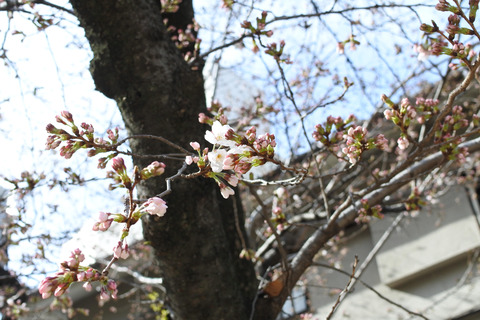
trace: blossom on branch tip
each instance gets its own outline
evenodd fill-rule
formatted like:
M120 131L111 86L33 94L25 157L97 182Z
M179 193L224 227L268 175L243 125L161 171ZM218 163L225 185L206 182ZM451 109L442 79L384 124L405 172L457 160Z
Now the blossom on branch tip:
M46 277L46 278L42 280L39 286L39 292L42 296L43 299L46 299L50 297L56 288L58 284L57 279L56 277Z
M201 123L208 124L211 120L210 118L203 113L199 113L198 119L199 123Z
M72 122L73 122L73 118L72 114L68 111L62 111L61 114L67 121Z
M102 286L100 294L100 299L103 300L108 301L110 298L117 299L118 289L117 290L117 285L115 281L111 279L109 279L106 283L106 284Z
M238 183L239 180L237 176L232 174L226 173L224 176L224 178L231 186L235 187L239 184Z
M119 241L115 247L113 249L114 257L118 259L127 259L129 255L128 244L123 245L122 241Z
M220 187L220 191L223 197L226 199L231 195L233 195L235 194L234 190L230 187L223 183L218 183L219 187Z
M126 171L126 167L123 158L119 157L115 157L112 161L112 169L116 171L119 174L121 174L125 172Z
M275 136L272 134L267 133L258 137L253 144L254 148L261 154L265 154L269 157L273 157L274 153L274 149L276 146Z
M200 144L197 142L190 142L190 145L194 150L199 151L200 149Z
M110 213L100 212L98 218L98 220L94 225L92 229L94 231L104 231L108 230L112 223L114 219L113 218L109 218L111 214Z
M160 217L163 217L168 207L166 204L166 202L162 199L158 197L154 197L149 199L144 204L144 211L151 215L156 215Z
M394 115L393 110L389 109L386 109L384 112L384 116L386 120L391 120L391 119Z
M73 251L68 259L60 264L60 269L54 276L48 277L42 280L39 286L39 292L44 300L52 295L52 294L57 297L63 295L72 283L86 281L89 283L92 281L96 281L101 280L102 277L98 271L91 268L87 268L79 265L85 258L81 250L77 248ZM88 284L83 286L88 290Z
M116 173L119 176L115 177L113 177L115 181L119 184L117 185L113 185L110 187L114 188L119 187L124 187L128 189L130 189L132 185L132 182L127 173L126 167L123 158L119 157L116 157L112 159L112 168ZM134 170L138 170L137 166L136 169Z
M145 180L150 178L153 177L162 175L165 171L166 164L162 163L163 162L154 161L149 165L145 168L141 170L141 178Z
M107 131L108 137L111 141L113 145L114 144L117 143L119 136L119 128L117 127L113 130L109 129Z

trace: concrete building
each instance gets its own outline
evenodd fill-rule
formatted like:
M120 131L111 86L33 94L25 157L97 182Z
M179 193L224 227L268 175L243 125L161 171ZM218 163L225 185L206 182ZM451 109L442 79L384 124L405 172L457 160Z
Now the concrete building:
M339 244L337 251L338 260L333 264L345 273L327 267L332 265L331 259L328 263L320 253L317 266L312 267L307 277L307 286L311 309L317 319L326 319L336 302L341 291L341 301L331 319L369 319L374 320L423 319L442 319L480 319L480 281L479 272L480 236L478 202L476 192L456 185L439 198L438 202L425 208L413 217L400 213L386 214L384 219L374 221L367 227L357 228L347 231L346 242ZM358 279L351 279L348 294L344 291L350 278L355 255L359 257L355 275ZM366 283L371 289L361 283Z

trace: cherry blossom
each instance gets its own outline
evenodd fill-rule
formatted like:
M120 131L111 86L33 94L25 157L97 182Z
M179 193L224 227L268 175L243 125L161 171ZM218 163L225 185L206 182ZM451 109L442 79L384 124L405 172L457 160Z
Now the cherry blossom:
M191 142L190 145L194 150L199 151L200 149L200 144L197 142Z
M98 218L98 220L94 225L92 229L94 231L105 231L109 229L113 221L113 218L109 218L110 214L111 213L100 212Z
M219 121L215 121L212 125L212 130L210 131L207 130L205 134L205 138L206 140L214 145L218 145L231 147L235 146L235 142L231 140L227 140L225 135L226 135L229 130L234 130L228 125L222 125Z
M227 156L227 151L224 149L217 149L208 153L208 159L210 162L211 167L213 172L220 172L222 171L224 166L224 162Z
M168 207L166 204L166 202L162 199L158 197L154 197L147 200L144 205L145 207L144 211L145 211L151 215L156 215L160 217L163 217Z
M165 171L165 164L161 162L155 161L149 165L141 171L142 180L143 179L147 179L153 177L162 175Z
M128 244L123 245L122 241L119 241L115 247L113 249L114 257L118 259L127 259L129 255Z
M233 189L225 184L221 183L219 183L220 191L223 197L226 199L231 195L233 195L235 194Z

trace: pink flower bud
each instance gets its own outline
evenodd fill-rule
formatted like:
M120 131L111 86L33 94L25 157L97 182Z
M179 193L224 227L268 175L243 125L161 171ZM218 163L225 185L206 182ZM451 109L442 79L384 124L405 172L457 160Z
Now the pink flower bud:
M92 157L96 155L97 154L97 150L95 149L90 149L89 151L88 149L87 156L88 157Z
M390 120L391 119L393 115L393 111L390 109L388 109L384 111L384 116L386 120Z
M66 123L61 117L57 115L56 117L55 115L55 118L58 123L66 125Z
M42 296L43 299L45 299L51 296L57 285L57 281L55 277L47 277L41 281L39 288L39 292Z
M112 169L116 171L118 174L123 173L126 169L126 167L123 158L119 157L117 157L112 160Z
M95 273L94 273L92 268L90 268L85 272L86 278L87 279L92 279L95 275Z
M60 284L59 284L57 288L56 288L54 292L54 296L58 297L59 296L63 295L66 291L68 289L68 285L66 283L62 283Z
M162 199L158 197L154 197L149 199L148 199L146 203L144 204L145 208L145 211L151 215L156 215L160 217L163 217L168 207L166 204L166 202Z
M129 254L128 249L128 244L125 244L125 247L123 247L123 244L120 240L115 247L113 249L114 257L118 259L123 258L121 259L125 259L128 258Z
M238 177L235 175L229 174L225 174L224 178L231 186L236 187L238 184Z
M220 114L218 121L219 119L219 121L222 125L226 125L228 123L228 119L223 113L221 116Z
M223 197L226 199L231 195L234 195L234 191L231 187L224 185L226 184L220 183L219 182L220 190L220 191Z
M154 161L148 166L147 166L146 170L148 171L151 176L157 176L161 175L165 172L165 168L166 166L164 163L156 161Z
M108 220L106 219L108 219L110 214L109 213L101 212L100 211L98 218L98 219L100 222L104 222Z
M211 119L204 114L205 113L200 113L198 117L199 124L200 123L204 123L204 124L208 123L208 120Z
M48 125L47 123L46 130L49 133L56 133L57 129L57 128L50 123Z
M343 42L339 42L338 41L336 50L338 54L344 54L344 47L345 47Z
M197 142L190 142L190 145L194 150L199 151L200 149L200 144Z
M105 289L105 288L102 287L101 290L100 295L100 299L103 300L108 301L110 298L110 296Z
M62 111L61 114L67 121L72 122L73 122L73 117L71 113L67 111Z
M110 279L111 280L108 280L107 284L107 288L111 291L117 290L117 285L115 281Z

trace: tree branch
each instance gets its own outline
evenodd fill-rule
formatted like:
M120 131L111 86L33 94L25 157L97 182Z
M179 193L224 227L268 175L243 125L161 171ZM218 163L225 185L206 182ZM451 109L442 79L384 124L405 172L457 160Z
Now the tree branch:
M290 278L293 284L297 282L308 267L312 264L314 257L327 241L341 230L353 223L358 214L357 213L356 207L360 206L360 201L358 201L348 207L334 223L330 223L314 232L312 236L307 240L291 263L292 269L292 274ZM446 161L444 155L440 152L438 152L414 164L397 175L390 184L368 194L364 197L371 206L381 203L384 198L398 190L399 188L420 175L428 172L434 168L442 165ZM467 148L470 154L480 150L480 138L477 138L459 145L460 148ZM284 296L286 300L286 293Z

